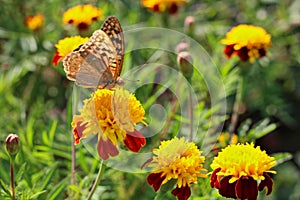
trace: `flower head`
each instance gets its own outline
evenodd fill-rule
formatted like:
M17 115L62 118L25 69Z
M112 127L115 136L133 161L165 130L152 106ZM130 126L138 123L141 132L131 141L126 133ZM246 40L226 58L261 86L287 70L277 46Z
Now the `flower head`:
M63 15L63 23L66 24L71 24L77 27L79 31L86 30L87 30L93 21L97 21L102 18L102 11L99 9L89 4L85 5L79 5L71 8L66 11Z
M75 144L79 144L81 139L89 136L92 134L98 134L98 144L97 149L100 157L105 160L109 158L109 156L116 156L118 152L117 148L118 142L123 142L128 149L137 153L146 142L144 136L135 129L135 125L140 122L144 123L144 119L145 112L140 102L136 99L134 95L125 90L121 89L107 90L109 89L98 89L92 96L91 98L85 100L83 108L80 115L75 115L72 122L73 132L75 139Z
M219 193L223 196L229 198L233 198L254 200L257 199L258 192L266 188L267 190L267 195L271 193L273 181L267 173L276 173L275 171L269 170L276 165L275 158L268 156L265 151L262 151L259 146L255 148L253 143L249 144L233 144L228 146L218 153L218 157L215 157L211 165L210 165L213 170L210 183L211 187L219 189Z
M174 14L177 13L179 6L183 6L181 5L185 4L186 0L142 0L142 5L147 8L155 12L164 12L167 10L170 14Z
M147 180L149 184L153 186L154 190L157 191L160 187L162 185L172 180L176 180L176 188L172 192L179 200L188 199L191 193L190 188L190 184L197 183L197 179L200 177L206 177L206 169L203 168L203 164L205 160L204 156L201 156L201 152L193 142L189 142L182 138L176 138L166 141L162 141L158 149L153 149L153 158L148 165L154 168L153 172L148 176Z
M250 60L250 62L254 62L255 58L260 58L266 55L267 51L265 49L272 46L271 41L271 35L266 32L266 30L261 27L243 24L241 24L235 27L234 27L226 34L226 38L221 40L221 43L226 45L224 52L229 59L233 54L237 54L242 61L246 61Z
M71 36L73 37L68 37L61 40L59 40L59 42L54 46L58 49L57 50L52 60L52 62L55 66L56 65L68 54L77 48L84 43L88 41L88 38L83 38L79 36Z
M17 154L19 150L20 146L19 137L17 134L12 134L12 133L8 135L6 139L6 143L5 143L7 151L8 151L9 155L13 156Z
M44 22L44 15L40 14L36 14L38 15L34 15L26 16L24 22L26 27L27 27L32 30L37 30L41 28L43 26Z

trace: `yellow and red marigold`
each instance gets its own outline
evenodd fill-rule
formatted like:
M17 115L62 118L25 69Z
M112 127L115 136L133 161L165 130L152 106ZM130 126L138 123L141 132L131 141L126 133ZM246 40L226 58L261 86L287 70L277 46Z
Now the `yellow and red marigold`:
M203 164L205 160L205 156L201 156L201 152L193 142L189 142L183 138L173 138L173 139L161 142L161 144L158 149L154 149L153 152L154 156L148 164L153 170L149 175L147 179L148 183L153 187L155 191L158 191L160 187L168 182L176 180L176 188L172 190L172 194L180 200L184 200L188 199L191 194L190 185L197 182L199 177L207 177L206 173L207 169L203 168Z
M42 14L36 14L38 15L33 15L27 16L25 17L24 22L25 26L32 30L39 30L44 24L44 15Z
M224 52L228 58L235 54L243 61L247 61L254 62L255 58L259 58L264 57L267 53L266 48L270 47L272 46L271 41L271 35L266 32L266 30L261 27L250 25L245 24L241 24L234 27L226 34L226 38L221 40L221 43L226 45Z
M52 62L55 66L56 65L68 54L77 48L84 43L88 41L88 39L87 37L83 38L80 36L71 36L73 37L68 37L61 40L59 40L59 42L54 46L58 49L57 50L52 60Z
M98 143L97 147L98 155L104 160L108 159L109 157L118 155L118 150L117 148L118 142L123 142L128 149L134 152L137 152L147 143L143 135L135 129L135 125L140 122L145 124L144 119L145 112L140 102L136 99L134 95L125 90L119 88L119 89L110 90L106 89L99 89L94 93L92 94L91 98L85 100L83 108L80 115L75 115L72 122L73 132L75 140L75 144L79 144L81 139L89 136L92 134L98 134Z
M272 192L272 188L273 182L271 178L267 173L271 173L275 174L276 172L270 169L275 166L276 163L275 158L268 156L265 151L263 151L258 147L254 147L254 143L248 144L239 144L241 143L229 145L220 152L219 152L217 157L215 157L211 165L210 165L213 170L210 181L211 187L218 189L220 194L225 197L230 198L241 199L256 200L258 195L258 191L262 191L265 187L267 195Z
M99 9L89 4L85 4L87 5L78 5L67 10L63 15L63 23L66 24L71 24L77 27L79 31L82 31L87 30L92 23L93 22L102 19L102 11Z
M186 0L142 0L142 5L147 8L155 12L159 12L159 13L167 11L171 14L176 14L180 6L184 5L186 2Z

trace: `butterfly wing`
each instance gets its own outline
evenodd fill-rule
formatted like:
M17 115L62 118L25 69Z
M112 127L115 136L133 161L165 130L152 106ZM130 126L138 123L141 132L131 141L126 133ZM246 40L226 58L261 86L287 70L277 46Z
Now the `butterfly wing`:
M65 57L63 61L64 69L67 75L67 78L76 82L76 84L82 87L91 88L104 87L109 83L113 81L114 73L107 67L116 62L117 54L116 50L109 36L105 32L101 30L96 30L93 34L89 39L88 42L84 43L79 49L72 52Z
M105 32L109 37L116 51L116 59L108 66L113 74L115 80L120 76L123 64L124 54L124 37L120 22L119 21L116 17L112 16L108 18L107 18L103 24L101 28L101 30Z

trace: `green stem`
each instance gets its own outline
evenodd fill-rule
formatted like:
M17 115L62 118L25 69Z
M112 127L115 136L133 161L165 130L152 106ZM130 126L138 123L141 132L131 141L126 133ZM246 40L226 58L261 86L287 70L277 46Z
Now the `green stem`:
M11 192L12 200L15 200L15 192L14 177L14 169L13 158L11 158L10 161L10 177L11 181L10 179L11 183Z
M100 182L102 177L105 170L105 166L103 166L103 161L102 159L99 167L99 170L96 178L91 190L90 190L89 194L87 198L87 200L90 200L92 197L96 189L96 188Z
M189 87L189 106L188 104L189 108L189 113L190 123L190 127L189 140L190 142L193 141L193 119L194 121L193 112L193 104L191 87Z
M240 105L242 100L243 86L243 77L240 77L238 83L238 85L236 95L236 99L234 103L233 110L233 114L232 114L230 127L229 129L230 137L231 139L235 131L238 120L239 115Z

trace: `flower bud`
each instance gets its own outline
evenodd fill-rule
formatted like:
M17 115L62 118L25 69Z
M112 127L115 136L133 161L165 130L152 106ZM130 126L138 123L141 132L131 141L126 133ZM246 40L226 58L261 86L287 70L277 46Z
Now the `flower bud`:
M188 51L189 49L189 44L186 42L180 42L176 47L176 53L179 53L184 51Z
M188 34L192 34L194 33L195 25L195 18L192 16L187 16L185 19L184 23L184 27Z
M186 51L182 51L184 52L180 52L177 57L177 62L179 66L181 72L185 78L189 81L191 81L191 78L193 74L193 66L192 61L193 63L192 57L190 53Z
M17 134L12 134L12 133L8 135L6 139L6 148L10 156L13 156L17 154L19 150L20 147L19 138Z

